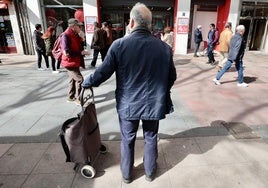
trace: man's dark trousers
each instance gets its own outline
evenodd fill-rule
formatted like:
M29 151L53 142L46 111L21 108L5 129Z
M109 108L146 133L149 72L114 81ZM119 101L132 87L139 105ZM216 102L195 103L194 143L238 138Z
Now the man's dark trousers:
M136 135L139 125L140 120L126 120L119 117L120 128L121 132L121 168L122 174L124 178L131 178L131 173L134 163L134 154ZM143 159L145 171L146 175L151 175L153 174L155 169L156 169L156 161L158 156L157 141L158 132L159 126L159 120L142 120L142 124L144 139L145 139L144 152L144 157Z

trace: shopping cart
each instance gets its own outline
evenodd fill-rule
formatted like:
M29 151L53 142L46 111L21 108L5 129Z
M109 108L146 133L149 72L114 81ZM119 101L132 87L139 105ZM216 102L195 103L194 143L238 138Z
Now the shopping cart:
M96 110L94 102L94 96L93 89L92 88L88 89L91 92L87 95L84 95L86 89L82 89L80 97L81 104L82 110L77 116L69 119L64 122L61 129L60 133L60 137L63 148L66 155L66 162L71 162L75 163L74 170L77 171L82 166L81 170L81 174L86 178L93 178L96 172L92 165L93 165L99 154L103 154L107 152L106 147L101 143L100 136L99 126L98 124Z

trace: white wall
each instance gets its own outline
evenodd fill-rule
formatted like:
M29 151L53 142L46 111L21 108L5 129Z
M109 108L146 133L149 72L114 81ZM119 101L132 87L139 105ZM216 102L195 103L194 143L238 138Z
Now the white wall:
M175 43L174 54L187 54L187 49L188 37L188 33L182 34L177 34L177 30L176 33L173 34L177 35L175 37ZM178 18L188 18L189 20L190 14L190 8L191 0L178 0L177 15L177 17L175 21L175 26L173 27L177 27Z
M202 36L204 41L207 41L207 37L209 30L209 26L212 22L213 23L216 25L217 17L217 12L209 12L199 11L195 11L193 18L193 22L191 44L191 49L194 49L194 30L196 29L197 25L202 25ZM196 9L196 6L195 7Z
M83 5L84 17L89 16L95 16L98 21L97 3L97 0L83 0ZM93 36L93 33L87 33L86 30L87 22L86 24L86 19L85 20L84 18L85 27L86 41L87 45L87 49L90 50L91 41Z
M9 14L12 27L12 29L15 41L16 49L18 54L23 54L23 46L21 41L22 41L21 37L20 32L18 21L15 10L14 3L10 3L9 5L8 3Z
M42 21L41 13L40 4L39 0L26 0L27 8L29 10L27 10L29 18L31 31L31 35L32 35L35 29L35 24L40 23L40 24L44 23ZM44 29L44 26L41 27Z

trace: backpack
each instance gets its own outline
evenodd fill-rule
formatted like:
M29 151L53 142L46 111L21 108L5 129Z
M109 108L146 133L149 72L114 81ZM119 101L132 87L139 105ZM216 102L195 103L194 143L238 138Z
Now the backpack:
M56 60L60 61L62 56L61 41L62 35L64 34L61 34L56 40L53 46L52 53L53 56Z

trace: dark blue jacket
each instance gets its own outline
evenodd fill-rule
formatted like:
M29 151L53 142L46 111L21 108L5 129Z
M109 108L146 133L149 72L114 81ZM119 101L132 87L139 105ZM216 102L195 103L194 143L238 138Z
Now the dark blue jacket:
M168 104L170 104L170 90L176 79L176 71L173 60L171 48L166 44L160 40L152 36L150 32L144 28L137 28L132 31L130 35L124 37L116 40L112 44L103 63L97 68L93 74L86 78L82 84L82 87L96 87L109 78L115 71L116 75L116 105L118 114L122 119L133 120L137 120L141 119L146 120L159 120L165 118L165 114L170 110Z
M245 44L243 40L243 36L238 33L234 33L236 34L231 38L230 42L229 47L228 59L234 61L238 61L243 59L245 48Z
M196 43L200 43L203 41L202 34L202 33L197 27L194 32L194 42Z

